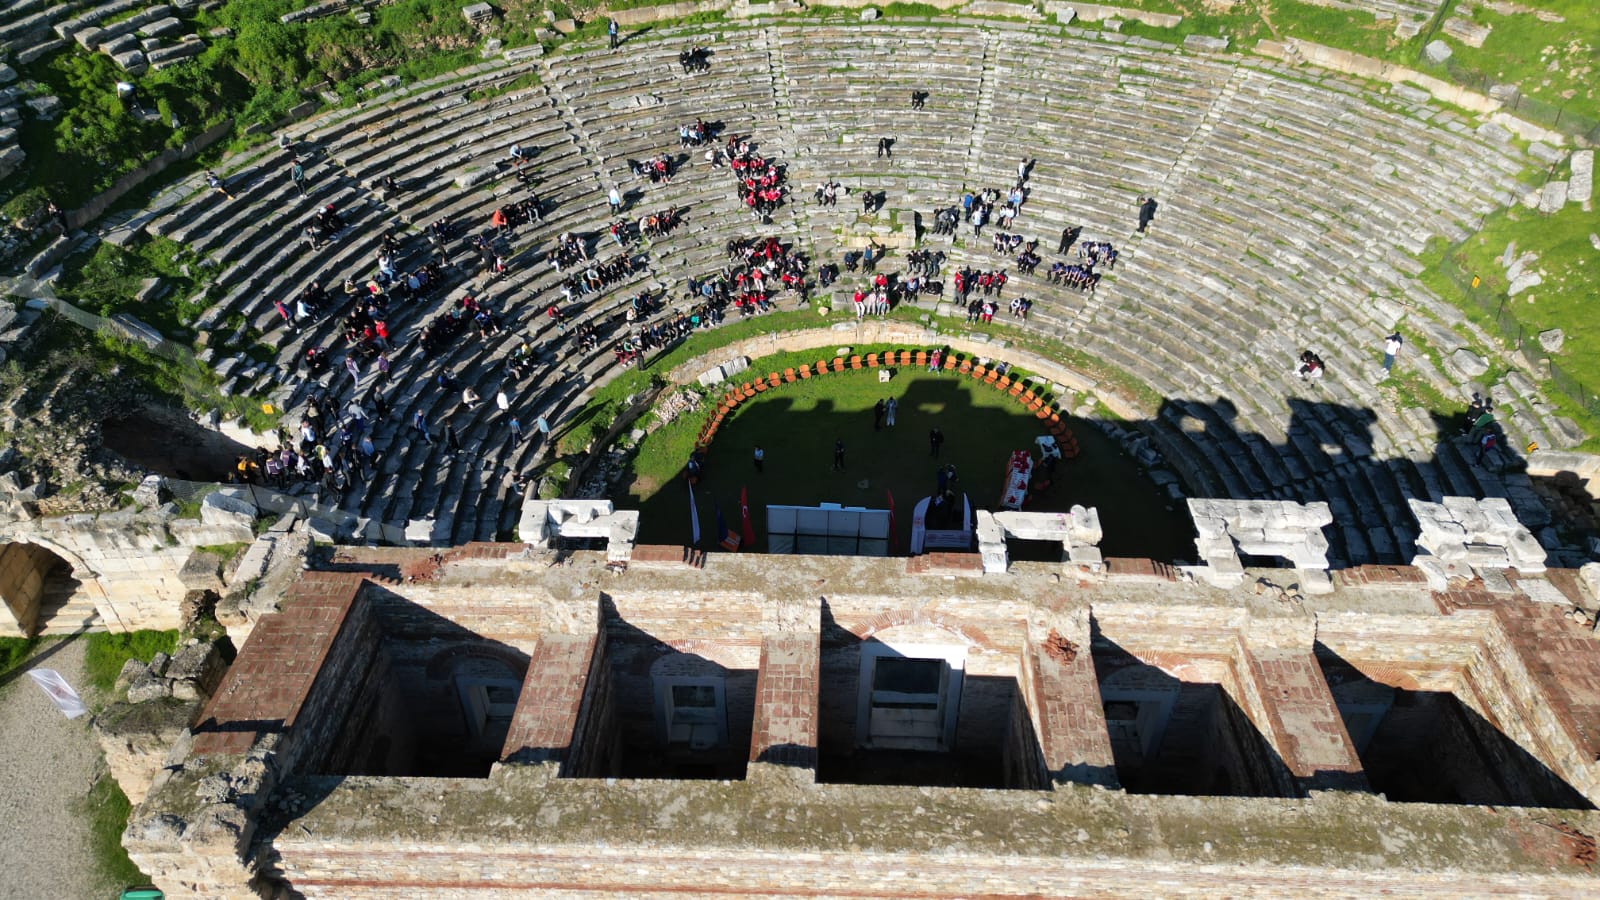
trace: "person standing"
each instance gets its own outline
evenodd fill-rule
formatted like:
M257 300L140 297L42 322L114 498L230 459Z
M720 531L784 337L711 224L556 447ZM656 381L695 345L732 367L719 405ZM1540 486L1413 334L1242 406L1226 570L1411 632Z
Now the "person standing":
M1081 233L1081 227L1072 225L1069 225L1063 228L1057 250L1058 254L1065 254L1069 252Z
M621 211L622 205L622 198L620 193L616 187L608 189L607 198L611 214L616 215Z
M610 19L608 26L609 49L616 50L619 46L619 25L615 19Z
M513 446L519 446L524 436L523 427L518 418L512 417L509 423L509 430L512 440Z
M1403 345L1403 338L1397 330L1387 337L1384 342L1382 366L1385 378L1389 375L1397 355Z
M940 455L941 448L944 441L944 436L941 429L936 426L929 431L930 456L937 457Z
M425 442L431 445L432 441L429 432L427 419L424 411L418 410L414 415L411 425L414 430L419 433Z
M897 401L894 397L890 397L886 402L886 425L891 428L895 426L896 413L898 405Z
M1153 221L1158 205L1154 197L1147 197L1140 195L1139 200L1139 208L1138 231L1142 233L1146 232L1149 224Z
M755 471L758 473L764 472L764 451L762 447L758 445L754 447L752 459Z
M833 466L834 471L842 471L845 466L845 445L841 438L835 440L833 455L834 455Z
M291 178L292 182L302 196L307 195L307 189L305 185L305 174L303 166L297 159L292 165L291 170Z

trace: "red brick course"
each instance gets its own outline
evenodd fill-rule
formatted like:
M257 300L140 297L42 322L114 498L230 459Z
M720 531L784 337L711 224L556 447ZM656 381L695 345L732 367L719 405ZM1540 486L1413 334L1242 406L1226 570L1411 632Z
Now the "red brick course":
M360 595L364 577L356 572L306 572L291 588L280 613L265 615L256 625L194 729L194 755L238 754L247 751L261 733L287 731L293 724L351 608Z
M588 680L597 640L594 636L564 635L544 635L531 655L527 672L501 755L502 761L535 762L563 759L570 748Z
M819 636L814 633L796 633L766 638L763 642L756 691L756 704L749 759L753 761L815 769L817 752L820 655Z

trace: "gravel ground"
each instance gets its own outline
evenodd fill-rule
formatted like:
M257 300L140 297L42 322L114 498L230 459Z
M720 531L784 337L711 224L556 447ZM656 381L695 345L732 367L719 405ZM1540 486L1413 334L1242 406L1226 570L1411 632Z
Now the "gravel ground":
M68 721L23 671L31 666L58 670L80 693L85 692L82 639L43 643L33 659L4 677L11 679L0 687L0 874L0 898L22 900L53 898L96 900L115 897L116 890L104 884L96 870L89 843L89 830L78 806L102 765L96 744L88 729L88 715Z

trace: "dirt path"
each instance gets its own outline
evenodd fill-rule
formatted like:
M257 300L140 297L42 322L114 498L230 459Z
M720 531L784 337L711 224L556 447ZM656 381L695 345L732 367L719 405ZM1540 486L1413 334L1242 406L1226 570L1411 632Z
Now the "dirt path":
M102 764L85 716L69 722L23 672L28 667L57 669L81 693L84 689L82 638L45 643L30 662L8 674L0 690L0 874L0 898L22 900L42 898L81 898L95 900L116 896L96 872L89 842L89 829L78 807Z

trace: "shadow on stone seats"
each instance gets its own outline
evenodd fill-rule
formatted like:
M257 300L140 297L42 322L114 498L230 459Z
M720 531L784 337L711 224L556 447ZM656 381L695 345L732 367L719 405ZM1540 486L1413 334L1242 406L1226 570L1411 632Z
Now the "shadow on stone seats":
M1594 809L1594 804L1451 692L1407 689L1375 681L1320 641L1314 651L1373 790L1396 802L1514 806L1568 809Z
M1506 497L1525 526L1536 535L1550 522L1548 513L1530 492L1510 485L1504 476L1527 470L1523 454L1504 443L1480 465L1475 464L1476 451L1462 442L1465 411L1428 410L1434 454L1424 459L1402 456L1379 458L1374 448L1373 426L1378 417L1371 409L1294 397L1288 398L1289 416L1282 441L1236 429L1238 411L1230 399L1219 397L1208 401L1179 398L1164 399L1156 418L1131 424L1174 451L1166 454L1190 496L1201 498L1329 503L1335 523L1325 529L1333 569L1368 563L1403 564L1411 562L1419 529L1406 501L1410 499L1437 502L1442 496Z
M1128 793L1205 796L1290 797L1300 796L1286 765L1223 685L1215 682L1180 680L1104 637L1095 625L1092 640L1092 654L1118 780Z

